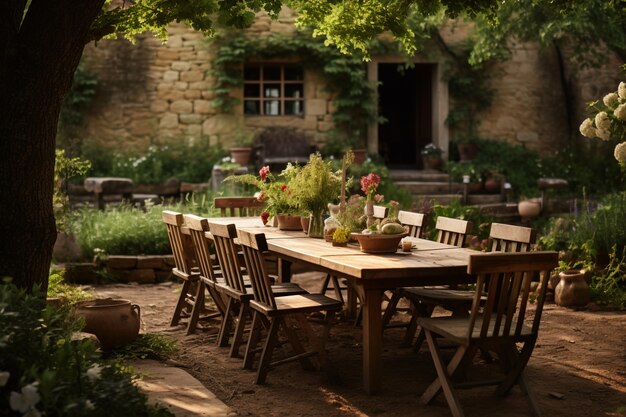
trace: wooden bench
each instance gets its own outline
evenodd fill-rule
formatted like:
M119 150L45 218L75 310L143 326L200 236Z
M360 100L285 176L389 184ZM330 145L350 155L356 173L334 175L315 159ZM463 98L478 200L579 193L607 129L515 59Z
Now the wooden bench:
M305 134L293 128L276 126L277 127L270 127L257 134L255 138L255 145L258 163L262 166L269 165L271 170L277 172L285 168L288 163L296 163L303 164L307 162L311 153L315 152L316 147L310 143Z

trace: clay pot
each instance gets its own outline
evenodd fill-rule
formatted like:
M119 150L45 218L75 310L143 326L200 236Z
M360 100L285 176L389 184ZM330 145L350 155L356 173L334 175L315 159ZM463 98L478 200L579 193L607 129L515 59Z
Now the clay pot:
M474 143L458 143L457 145L458 153L459 151L460 162L468 162L473 161L476 157L478 153L478 146Z
M486 179L484 184L484 188L487 193L495 194L496 193L500 193L501 189L502 182L495 178L491 178Z
M332 240L332 246L335 247L346 247L348 242L347 241L343 242L339 242L334 240Z
M301 216L284 215L278 214L276 216L279 230L287 230L302 231Z
M360 250L365 253L393 253L397 252L399 243L403 237L407 236L407 233L395 234L370 234L352 233L351 237L356 239L360 245Z
M367 149L363 148L352 149L354 155L354 159L353 163L356 165L362 165L365 161L367 158Z
M423 164L423 168L426 170L435 170L439 171L442 168L443 164L443 159L438 155L423 155L422 158Z
M590 291L585 279L584 272L577 270L569 270L559 273L560 280L555 289L555 303L560 306L569 307L582 307L588 304L590 300Z
M518 212L522 218L535 218L540 214L541 210L541 205L538 201L526 200L518 202Z
M252 147L233 147L235 148L230 148L230 152L232 161L242 166L247 166L250 160L252 152Z
M103 350L108 350L125 345L133 341L137 337L140 326L140 307L127 300L110 298L108 299L99 299L86 301L79 303L75 306L75 314L85 319L85 325L84 332L96 335L100 343Z

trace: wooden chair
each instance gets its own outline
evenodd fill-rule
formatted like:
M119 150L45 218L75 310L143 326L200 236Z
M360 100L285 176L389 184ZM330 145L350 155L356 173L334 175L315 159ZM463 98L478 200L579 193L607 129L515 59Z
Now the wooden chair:
M440 306L450 311L455 315L464 316L470 310L472 301L474 296L473 292L450 289L443 287L408 287L402 289L401 294L411 300L414 308L412 317L408 326L403 345L410 346L417 330L417 317L430 317L435 307ZM536 232L530 228L497 223L492 223L489 236L491 252L526 252L530 250L536 239ZM425 339L424 333L420 331L414 347L415 352L419 350Z
M220 217L244 217L260 215L266 203L261 202L255 197L216 197L214 200L214 206L216 209L220 209Z
M536 343L548 280L551 272L558 264L558 252L535 252L531 253L490 253L471 255L468 268L468 274L478 275L470 316L454 317L419 318L418 323L424 330L438 377L421 396L421 403L428 404L442 391L454 417L465 416L454 388L469 388L477 386L497 385L496 394L504 397L516 383L528 398L532 414L539 415L538 406L528 391L524 370ZM456 381L453 377L458 373L463 373L470 364L478 348L497 352L503 373L501 378L484 381ZM535 302L536 309L530 327L525 324L531 282L537 274L540 280L539 294ZM456 352L448 364L444 363L437 338L443 338L457 346ZM487 295L484 304L481 298L485 291ZM516 344L522 345L520 350Z
M183 315L183 309L189 310L189 319L187 323L187 334L194 333L200 313L204 306L205 289L203 283L199 279L199 270L191 268L194 261L192 245L189 236L182 234L183 214L172 211L166 210L162 212L162 218L167 228L168 236L174 257L175 265L172 269L172 273L183 281L183 285L170 324L172 326L176 326Z
M249 314L249 301L253 298L253 294L247 290L244 279L244 272L234 240L237 236L237 231L234 224L221 224L208 221L208 226L216 247L216 253L224 278L223 282L217 281L215 285L216 290L226 299L226 309L216 344L222 347L228 346L233 324L236 321L230 353L231 358L239 356L239 349L242 343L246 320ZM289 295L307 293L302 288L292 283L285 283L271 286L272 291L278 295Z
M239 241L243 249L244 257L254 293L254 299L249 302L250 307L254 313L251 334L249 338L244 361L244 368L251 369L263 325L269 329L258 367L256 384L264 384L269 369L278 365L295 361L300 361L304 369L311 369L313 365L308 358L314 355L320 355L325 362L325 345L335 312L341 310L343 303L320 294L304 294L285 296L276 298L270 286L262 254L268 250L264 233L239 230ZM273 351L278 341L278 333L282 327L294 351L294 355L272 362ZM318 342L315 342L316 336L306 319L305 314L325 311L326 317L324 327ZM289 320L294 320L300 329L304 332L313 349L306 351L300 340L296 331L290 324Z
M213 241L205 235L209 230L208 219L187 213L184 217L185 223L189 230L196 258L200 271L199 278L204 284L207 290L211 296L220 314L223 319L226 309L226 305L223 298L216 289L216 283L225 281L219 266L211 255L209 248L213 246Z

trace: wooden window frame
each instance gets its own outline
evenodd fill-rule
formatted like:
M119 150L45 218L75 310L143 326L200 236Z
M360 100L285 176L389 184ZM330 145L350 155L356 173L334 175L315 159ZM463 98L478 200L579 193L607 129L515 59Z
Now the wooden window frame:
M289 62L251 62L244 64L244 70L246 66L254 66L259 67L259 80L246 80L244 75L244 94L243 98L244 106L244 115L247 117L263 116L261 117L278 117L282 116L293 117L304 117L304 106L305 102L304 95L305 87L304 70L301 64ZM299 68L302 72L302 80L285 80L285 69L291 67ZM297 98L285 96L285 89L286 85L302 85L302 96ZM264 75L265 67L280 67L280 80L265 80ZM301 102L302 111L298 114L285 114L285 104L288 102ZM266 84L278 84L280 89L278 97L264 97L264 89ZM279 110L278 114L265 114L265 102L279 101ZM259 97L249 97L245 95L245 85L259 85ZM245 102L252 101L259 103L259 113L254 114L246 113Z

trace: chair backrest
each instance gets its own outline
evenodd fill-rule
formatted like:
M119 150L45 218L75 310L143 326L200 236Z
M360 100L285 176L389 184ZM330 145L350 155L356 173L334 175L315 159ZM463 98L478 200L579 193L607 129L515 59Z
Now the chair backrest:
M224 277L228 286L232 289L242 294L246 294L246 289L244 284L242 268L239 261L237 248L233 240L237 237L237 231L234 224L221 224L210 222L208 222L210 233L212 234L215 245L217 257Z
M526 253L483 253L469 256L468 274L477 274L476 290L469 321L468 337L481 339L502 337L517 340L527 337L536 337L544 303L547 285L551 271L558 266L558 252L530 252ZM536 307L530 334L522 335L522 331L530 293L531 282L538 273L540 284L539 289L540 293L535 302ZM479 333L475 328L478 316L482 314L482 322ZM481 295L487 292L487 298L481 313Z
M439 242L459 247L465 246L466 235L472 231L472 223L469 221L439 216L437 219L435 229L438 231L436 240Z
M536 233L532 228L496 223L492 223L489 236L491 252L528 252L536 240Z
M225 217L242 217L259 215L262 211L266 203L260 201L255 197L216 197L214 200L214 207L220 209L220 216Z
M251 232L243 230L238 230L239 240L243 252L247 270L249 275L253 290L255 300L269 308L276 309L276 304L267 273L264 260L264 254L268 249L265 234L260 232Z
M409 236L418 238L420 237L423 224L424 220L424 214L400 210L398 213L398 220L402 226L409 226Z
M190 214L186 214L184 217L185 223L189 230L199 268L200 268L200 277L215 282L216 280L213 263L209 249L213 244L211 239L207 238L205 232L209 232L208 220L202 217Z
M389 208L384 206L382 206L374 205L374 218L378 219L382 219L386 218L389 212Z
M192 244L188 236L182 233L182 227L184 222L182 214L174 211L164 210L162 213L162 218L167 228L167 232L175 263L174 274L183 277L191 275L191 267L193 263L192 248Z

